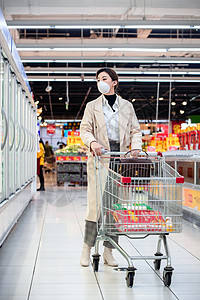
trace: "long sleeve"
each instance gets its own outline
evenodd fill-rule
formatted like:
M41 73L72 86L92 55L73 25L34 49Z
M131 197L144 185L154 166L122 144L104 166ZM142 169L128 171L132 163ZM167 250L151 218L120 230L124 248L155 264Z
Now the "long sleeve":
M131 104L131 113L130 128L131 144L131 148L134 149L142 149L142 135L139 123L134 110L133 106Z
M89 102L86 106L83 117L81 122L80 129L80 136L85 145L89 148L92 141L96 141L96 139L94 136L94 126L92 112L91 104Z

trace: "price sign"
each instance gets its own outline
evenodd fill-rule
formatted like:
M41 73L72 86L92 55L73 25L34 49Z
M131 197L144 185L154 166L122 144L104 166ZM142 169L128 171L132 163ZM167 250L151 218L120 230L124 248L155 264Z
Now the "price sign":
M56 129L55 124L48 124L47 127L47 134L53 136L51 135L55 135L55 127Z

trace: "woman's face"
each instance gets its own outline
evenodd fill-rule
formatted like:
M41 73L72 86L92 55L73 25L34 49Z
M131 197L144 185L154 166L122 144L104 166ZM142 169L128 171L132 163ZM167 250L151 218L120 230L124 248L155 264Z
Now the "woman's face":
M105 82L110 86L110 90L108 94L113 94L114 92L114 88L117 83L117 81L113 81L111 77L110 77L108 73L104 72L102 72L98 75L97 82L101 81Z

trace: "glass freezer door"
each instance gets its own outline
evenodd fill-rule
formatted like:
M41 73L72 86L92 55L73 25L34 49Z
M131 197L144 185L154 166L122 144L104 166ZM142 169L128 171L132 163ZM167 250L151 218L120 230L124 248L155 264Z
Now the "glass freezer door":
M11 195L16 192L15 183L15 136L16 132L15 117L15 97L16 91L15 86L16 88L16 82L15 75L10 72L9 75L9 195Z
M0 171L1 175L0 189L1 195L0 202L5 201L3 200L8 199L9 195L9 175L8 171L9 161L9 139L8 141L9 133L9 103L8 99L9 93L9 69L8 62L3 59L3 57L1 57L1 64L0 62L1 70L1 87L0 85L1 95L0 101L1 107L1 123L0 121L1 127L1 166Z

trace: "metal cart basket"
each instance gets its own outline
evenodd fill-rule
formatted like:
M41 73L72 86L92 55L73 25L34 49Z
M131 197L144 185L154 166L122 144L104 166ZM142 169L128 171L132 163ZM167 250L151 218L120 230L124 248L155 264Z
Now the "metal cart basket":
M126 171L126 177L122 175L123 164L122 153L116 152L112 152L106 154L107 157L94 157L95 161L96 197L96 203L98 215L98 234L95 246L95 253L93 256L93 268L95 272L98 271L99 263L99 244L100 240L109 241L124 257L128 263L126 274L126 282L128 287L132 288L136 269L132 262L137 259L154 260L154 264L155 270L159 270L161 265L161 260L167 260L167 264L163 272L163 281L166 286L170 286L173 269L171 265L171 259L166 237L170 233L182 232L182 184L185 180L176 171L165 162L164 158L156 155L151 157L150 162L142 164L142 158L138 157L138 163L130 163L128 170L134 170L129 175ZM143 256L135 257L128 255L124 249L111 238L115 235L124 235L131 239L145 238L151 235L158 235L158 242L156 252L153 256ZM161 245L162 241L165 249L165 256L161 252ZM144 171L148 168L150 172ZM149 174L147 178L145 174Z

